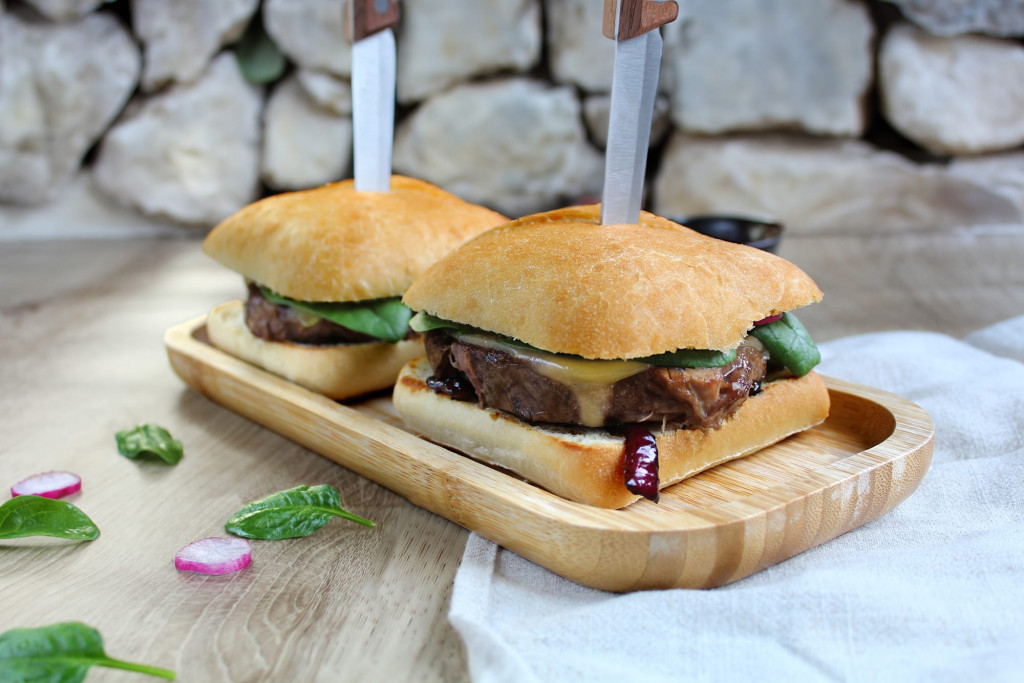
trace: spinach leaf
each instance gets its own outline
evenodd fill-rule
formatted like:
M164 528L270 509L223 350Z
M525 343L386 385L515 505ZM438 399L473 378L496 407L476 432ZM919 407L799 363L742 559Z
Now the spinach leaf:
M303 485L292 489L281 491L246 505L232 516L225 525L227 531L238 536L268 540L275 540L308 536L323 527L334 517L340 517L370 527L374 526L373 522L341 509L340 495L337 489L328 485L308 486Z
M135 427L119 431L115 436L119 453L132 460L142 455L149 455L157 457L172 465L177 464L183 457L183 446L181 442L174 439L167 430L159 426L151 424L143 424Z
M44 536L83 541L93 540L99 536L100 532L94 522L78 508L69 502L32 495L23 495L10 499L0 506L0 539L9 539L36 536Z
M451 329L457 332L472 333L479 333L482 331L475 327L442 319L425 312L421 311L415 314L409 322L410 328L417 332L421 333L436 329Z
M819 350L804 327L795 316L787 312L776 322L754 327L751 334L761 341L773 360L784 365L796 376L804 376L820 362L821 358Z
M507 345L518 347L533 351L541 351L535 347L513 338L469 325L446 320L421 311L416 313L411 319L409 323L410 328L417 332L424 333L432 330L443 329L451 330L452 334L474 335L494 338ZM571 354L554 354L553 352L543 351L548 354L571 356Z
M136 672L172 680L177 677L174 671L109 658L104 651L102 638L97 630L79 622L66 622L36 628L14 629L0 634L0 681L59 681L63 683L80 683L85 677L90 667L96 665Z
M680 349L674 351L638 359L640 361L652 365L663 367L682 367L703 368L718 367L733 362L737 355L737 350L733 349L723 352L710 350L690 349Z
M248 82L259 85L274 82L280 78L286 67L286 58L265 30L258 14L250 23L242 37L235 47L236 61L244 77Z
M398 297L362 302L312 302L300 301L279 295L260 285L261 294L269 301L276 304L284 305L316 315L348 329L372 336L385 342L394 343L403 339L407 334L412 311L405 306Z
M712 350L692 349L679 349L674 351L641 358L629 359L661 367L718 367L732 362L736 357L737 353L735 349L722 352ZM535 348L517 340L481 330L471 326L445 320L424 312L417 312L410 321L410 326L413 330L421 333L437 329L451 329L454 333L491 335L498 337L506 344L537 350ZM571 354L553 354L574 357L578 357Z

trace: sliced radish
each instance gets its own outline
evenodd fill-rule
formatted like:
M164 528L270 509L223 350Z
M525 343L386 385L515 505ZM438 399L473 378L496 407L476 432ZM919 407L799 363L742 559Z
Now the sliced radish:
M64 471L52 471L34 475L23 480L11 487L11 494L15 497L22 495L34 495L54 499L63 497L81 491L81 481L80 477L72 473Z
M769 324L780 320L783 316L782 312L778 314L773 315L754 322L754 325L757 326Z
M175 557L175 567L182 571L192 571L204 574L217 575L238 571L248 566L252 562L251 545L247 540L240 538L209 537L189 544L179 550Z

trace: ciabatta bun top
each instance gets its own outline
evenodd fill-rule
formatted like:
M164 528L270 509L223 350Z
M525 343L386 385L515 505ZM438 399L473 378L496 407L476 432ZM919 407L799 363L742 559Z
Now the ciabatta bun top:
M400 296L418 275L452 249L483 230L508 221L496 212L466 202L424 181L393 175L389 193L357 192L351 179L304 191L275 195L249 205L214 228L204 241L203 250L222 264L286 297L307 301L355 301Z
M822 292L808 275L790 262L761 250L710 238L658 216L642 212L639 225L600 226L599 205L574 207L528 216L479 235L431 267L408 290L403 300L412 309L514 338L544 350L596 359L636 358L686 348L724 350L738 346L755 321L821 300Z

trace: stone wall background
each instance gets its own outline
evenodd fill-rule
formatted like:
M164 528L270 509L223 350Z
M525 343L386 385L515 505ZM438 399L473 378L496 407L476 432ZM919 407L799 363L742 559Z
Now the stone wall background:
M1024 0L680 0L680 19L664 28L665 48L648 175L646 207L658 213L752 212L776 215L794 231L863 230L924 230L1024 222ZM315 186L351 175L352 137L349 46L345 41L339 0L0 0L0 239L199 234L260 195ZM614 45L600 35L602 0L403 0L398 37L398 103L394 171L420 177L512 217L600 196Z

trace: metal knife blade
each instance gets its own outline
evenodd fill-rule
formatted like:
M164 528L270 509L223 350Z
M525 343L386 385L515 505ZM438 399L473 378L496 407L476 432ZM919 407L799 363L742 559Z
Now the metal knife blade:
M396 48L394 34L390 27L353 41L352 50L353 145L355 189L359 191L388 192L390 188L396 83Z
M658 83L662 50L662 38L656 29L628 40L616 40L615 62L612 87L601 218L602 225L638 223L645 176L651 127Z

